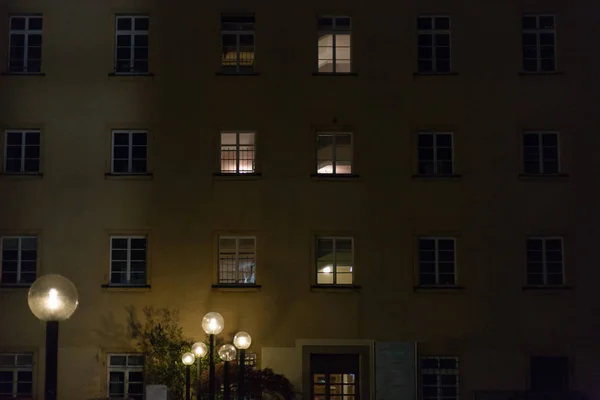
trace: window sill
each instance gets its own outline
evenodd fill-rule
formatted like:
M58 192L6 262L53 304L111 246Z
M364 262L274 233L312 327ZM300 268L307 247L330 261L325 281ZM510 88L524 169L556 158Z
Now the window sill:
M215 291L232 292L257 292L261 290L262 286L255 284L213 284L211 288Z
M357 180L360 176L357 174L323 174L313 173L315 174L311 174L311 178L315 180L317 180L348 181Z
M46 76L46 73L42 72L2 72L0 75L5 76Z
M412 176L413 181L414 180L419 180L417 181L424 180L424 181L431 180L459 180L463 176L459 174L416 174Z
M356 285L332 285L317 284L310 286L311 292L327 292L331 293L350 292L359 292L362 286Z
M521 76L534 76L553 75L563 75L563 71L523 71L519 72L520 77Z
M548 294L562 293L563 292L573 290L573 287L564 285L554 286L543 286L527 285L522 288L523 292L534 292Z
M460 293L464 291L464 287L455 285L421 285L413 287L414 293Z
M105 179L128 180L152 180L153 178L153 174L151 173L135 174L120 174L106 173L105 175Z
M138 73L116 72L112 72L107 75L110 77L155 77L154 73L150 72L144 73Z
M258 72L216 72L215 75L218 76L259 76L262 75Z
M0 177L3 177L7 179L40 179L43 177L43 173L2 173L1 172Z
M33 284L0 284L0 290L2 291L9 290L7 291L16 290L28 290L31 286Z
M414 72L413 75L414 77L423 76L456 76L459 74L456 72Z
M316 72L311 74L313 75L311 76L347 76L356 77L359 75L358 74L354 72L342 73L328 73L320 72Z
M114 292L147 292L151 291L151 285L133 285L129 286L125 285L116 285L105 284L101 285L102 291Z
M569 175L565 173L560 173L558 174L519 174L519 179L528 181L533 180L543 181L546 180L565 180L569 178Z
M214 172L213 177L218 180L255 180L261 178L262 174L260 173L215 173Z

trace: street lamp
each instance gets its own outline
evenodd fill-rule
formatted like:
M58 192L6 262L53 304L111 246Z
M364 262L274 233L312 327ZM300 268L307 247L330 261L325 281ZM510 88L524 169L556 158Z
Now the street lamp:
M28 304L31 311L39 320L46 321L46 352L45 375L45 400L57 400L58 333L58 322L66 320L74 313L78 305L78 293L73 283L65 277L54 274L43 276L37 279L31 286L28 293Z
M195 342L192 347L192 351L196 357L197 365L197 369L196 373L197 377L197 386L196 399L199 400L201 391L201 360L207 353L207 347L205 343L201 342Z
M243 400L244 396L245 367L245 355L246 349L250 347L251 343L251 336L247 332L241 331L236 334L233 341L235 346L240 350L239 362L238 369L238 383L237 396L238 400Z
M209 400L215 400L215 368L214 357L215 335L220 333L224 327L224 319L219 313L213 312L209 312L202 318L202 328L209 336Z
M230 398L229 371L229 362L235 359L236 355L236 349L233 345L229 344L224 344L219 350L219 356L224 362L224 370L223 387L224 385L223 394L224 400L229 400Z
M190 400L190 366L194 363L195 357L194 353L188 352L184 354L183 353L182 360L183 364L186 366L186 387L185 398L186 400Z

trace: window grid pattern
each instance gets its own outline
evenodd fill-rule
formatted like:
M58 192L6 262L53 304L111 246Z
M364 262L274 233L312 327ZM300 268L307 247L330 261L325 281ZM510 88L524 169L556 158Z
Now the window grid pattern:
M221 173L240 174L251 173L255 173L255 134L251 132L242 133L224 132L221 135Z
M247 367L253 368L257 366L257 353L247 352L245 355L244 361L244 365ZM238 361L239 361L240 352L238 351L236 354Z
M450 17L446 16L422 16L417 19L418 31L418 71L421 73L447 73L451 71L451 34Z
M30 398L33 394L33 353L0 353L0 398Z
M524 174L555 174L560 173L559 140L557 132L525 132L523 136Z
M118 174L142 174L147 172L147 131L113 131L112 136L112 152L111 173Z
M319 31L317 44L318 56L318 73L349 73L352 71L351 48L351 18L346 16L334 16L332 17L320 17L318 20L318 27Z
M453 137L452 133L422 132L418 136L418 173L425 175L450 175L454 173L453 160Z
M353 285L354 244L354 240L350 237L318 237L316 253L317 285Z
M10 17L9 24L10 24L9 39L9 72L16 73L41 73L42 41L42 16L38 15L16 15Z
M249 16L222 16L221 22L222 36L222 50L221 63L223 72L236 74L253 73L255 66L255 16L247 15Z
M352 174L353 170L353 146L352 133L344 132L319 132L317 135L317 152L316 156L317 160L317 174L332 175L337 175Z
M115 73L120 74L146 74L149 70L149 37L148 33L149 27L149 18L146 16L116 16L116 23L115 66Z
M110 284L116 286L141 286L146 284L147 270L147 238L142 236L133 236L129 237L123 236L113 236L111 239L111 257Z
M537 286L560 286L564 284L563 239L556 237L549 237L541 238L527 238L527 284Z
M419 239L419 267L420 285L456 285L455 238L433 238L427 237Z
M218 284L237 284L242 285L255 284L256 250L256 237L219 237L219 265Z
M459 362L458 357L425 356L420 358L421 388L423 400L458 400L459 396Z
M523 31L522 35L523 47L523 70L526 72L551 72L556 70L556 44L555 17L552 15L524 15L522 19L522 27Z
M357 383L355 374L351 373L313 373L313 400L354 400L358 399Z
M36 130L20 130L18 131L6 131L5 138L4 169L4 173L23 174L30 174L39 173L40 169L40 132Z
M0 266L1 271L0 278L1 285L19 285L30 284L34 282L36 278L38 251L37 237L33 236L7 236L1 238L0 243L2 258L2 262Z
M108 375L107 390L109 399L120 399L143 400L144 396L144 356L139 354L108 354Z

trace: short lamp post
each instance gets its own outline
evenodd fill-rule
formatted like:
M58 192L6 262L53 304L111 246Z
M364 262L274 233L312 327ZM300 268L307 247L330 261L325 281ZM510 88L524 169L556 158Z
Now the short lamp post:
M186 367L186 385L185 398L186 400L190 400L190 385L191 381L190 374L190 366L194 363L195 357L194 353L188 352L182 356L182 361L183 363Z
M195 342L192 347L192 353L194 353L196 359L197 365L196 375L197 381L196 395L196 399L199 400L201 395L201 359L207 354L208 350L206 344L202 342Z
M51 274L40 277L31 286L28 293L28 305L33 314L39 319L46 322L46 348L44 398L46 400L57 400L58 356L58 322L66 320L74 313L78 305L78 293L73 283L68 279L60 275Z
M229 344L224 344L219 350L219 356L224 362L223 390L223 400L230 400L230 395L229 372L229 362L235 360L236 354L236 349L233 345Z
M219 334L224 329L224 319L219 313L213 312L209 312L202 318L202 328L209 336L209 400L215 400L215 362L214 358L215 346L215 335Z
M236 334L233 341L235 346L239 349L240 353L239 358L238 373L238 377L237 400L243 400L245 395L244 391L245 373L245 355L246 349L250 348L251 342L251 336L247 332L241 331Z

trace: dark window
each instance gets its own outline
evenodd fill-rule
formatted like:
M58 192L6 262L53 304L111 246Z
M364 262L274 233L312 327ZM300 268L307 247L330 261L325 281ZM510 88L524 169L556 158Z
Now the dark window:
M0 398L4 399L23 398L30 398L33 393L33 354L29 353L0 353Z
M421 391L423 400L457 400L459 397L459 372L458 357L428 356L420 358L420 365Z
M255 284L256 252L256 239L253 237L219 237L219 284Z
M522 34L523 56L523 70L527 72L550 72L556 70L556 36L554 20L554 16L550 15L525 15L522 19Z
M359 400L359 355L355 354L311 354L310 359L311 383L311 394L312 400Z
M111 172L115 174L138 174L147 172L147 132L143 131L113 131L112 167Z
M4 169L5 173L25 174L30 173L40 173L40 131L7 131L5 138Z
M418 173L424 175L450 175L454 173L453 164L453 142L452 133L422 132L418 134Z
M447 73L451 71L451 49L450 26L450 17L446 16L422 16L417 19L418 35L418 71L421 73Z
M148 39L149 19L147 16L117 16L116 21L115 68L115 72L121 74L144 74L149 72L149 43Z
M110 285L131 286L138 286L146 284L147 270L147 237L111 237L111 260Z
M524 170L524 174L556 174L560 172L559 144L558 133L554 132L525 132L523 138Z
M537 392L565 392L569 390L569 365L567 357L531 357L531 390Z
M37 237L33 236L7 236L1 238L0 246L2 255L0 268L1 270L0 283L4 285L32 284L36 278L38 252L37 247Z
M144 356L137 354L110 354L108 366L108 397L112 399L120 399L143 400L144 396Z
M563 267L563 243L562 238L529 238L527 241L527 285L536 285L555 286L564 284Z
M227 16L223 15L221 19L222 39L222 50L221 63L223 72L237 74L250 73L254 72L255 60L255 19L253 15L239 16Z
M42 16L31 16L17 15L10 17L9 44L9 72L18 73L39 73L41 69L42 43Z
M456 285L455 245L455 239L451 238L421 238L419 241L419 267L420 285Z

